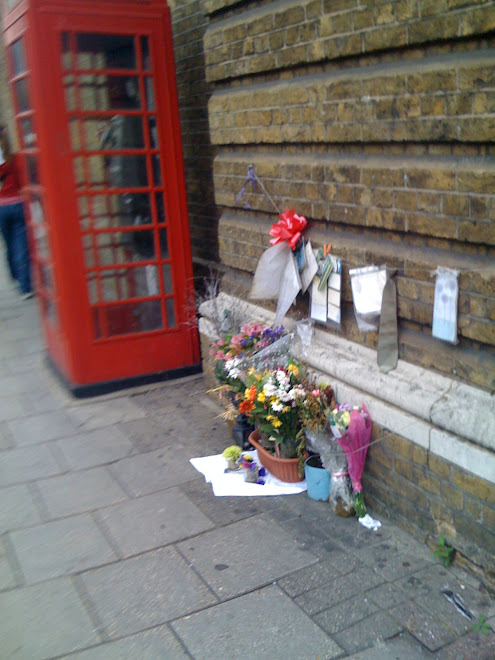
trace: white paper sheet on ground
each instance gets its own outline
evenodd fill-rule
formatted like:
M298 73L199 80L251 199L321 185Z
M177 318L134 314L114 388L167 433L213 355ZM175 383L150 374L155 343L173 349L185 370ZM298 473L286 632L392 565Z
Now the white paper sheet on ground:
M365 514L363 517L358 519L360 524L369 529L376 531L381 527L381 522L372 518L369 514Z
M315 276L311 289L310 315L312 319L322 322L326 322L327 318L327 286L321 291L317 290L320 280L319 276Z
M301 281L297 264L292 252L291 253L280 282L279 296L275 318L275 323L279 323L283 319L295 300L301 288Z
M207 483L211 483L213 491L216 496L269 496L297 494L305 491L307 487L305 481L294 483L281 482L267 471L264 485L255 484L245 482L243 471L224 473L228 462L221 454L212 456L189 459L193 467L203 474ZM242 452L251 455L256 462L258 462L257 451Z
M305 244L305 254L306 258L305 265L303 269L300 274L301 280L301 284L302 292L305 293L312 281L317 272L318 268L317 262L314 255L310 240Z
M269 248L264 252L260 258L254 275L252 288L249 294L249 298L254 299L278 299L282 280L288 263L293 260L292 251L287 242L284 241Z

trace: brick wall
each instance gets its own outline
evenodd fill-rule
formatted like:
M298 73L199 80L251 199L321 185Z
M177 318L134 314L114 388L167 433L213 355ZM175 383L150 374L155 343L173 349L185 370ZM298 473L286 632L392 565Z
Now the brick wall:
M214 199L212 177L213 150L210 142L207 112L207 106L210 90L205 78L203 38L208 22L200 0L178 0L169 4L171 9L178 96L187 194L193 261L197 273L199 263L218 261L218 248L217 231L218 217Z
M256 2L204 2L211 19L204 38L207 77L214 89L208 106L211 140L218 150L214 165L215 199L222 211L219 227L219 256L224 265L250 276L267 242L268 230L276 215L261 191L247 188L245 198L252 211L235 204L250 163L279 207L295 208L311 220L310 236L314 244L332 243L334 253L344 258L343 336L376 347L376 334L361 335L354 323L347 268L373 262L398 267L397 279L401 358L450 374L491 391L495 386L495 149L495 39L493 35L495 2L413 1L369 2L362 0L261 3ZM434 280L430 274L438 264L460 269L459 343L454 350L431 338ZM308 310L303 298L301 314Z
M366 500L380 516L391 518L405 530L435 546L439 535L444 535L458 552L457 561L465 563L483 577L490 586L495 587L495 486L455 466L426 450L374 424L372 439L380 441L370 447L363 479L363 484Z

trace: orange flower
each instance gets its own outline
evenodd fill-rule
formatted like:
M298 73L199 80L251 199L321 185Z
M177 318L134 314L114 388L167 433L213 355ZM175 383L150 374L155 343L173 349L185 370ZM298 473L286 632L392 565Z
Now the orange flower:
M253 402L255 399L257 395L257 390L255 386L253 385L252 385L249 390L248 399L249 401Z
M250 400L245 400L247 401L242 401L239 405L239 409L240 413L244 414L248 414L254 407L254 402Z

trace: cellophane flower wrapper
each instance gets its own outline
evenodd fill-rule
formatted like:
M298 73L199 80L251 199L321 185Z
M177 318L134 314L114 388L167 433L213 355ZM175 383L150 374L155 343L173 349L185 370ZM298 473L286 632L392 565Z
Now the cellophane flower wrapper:
M319 454L323 467L330 473L331 477L329 497L329 502L333 512L339 515L346 517L352 515L353 511L353 499L350 487L346 455L333 436L327 431L317 431L307 428L305 431L307 442L307 447L312 451Z
M348 470L354 493L361 492L362 490L361 478L364 468L367 452L371 440L372 420L366 405L361 405L361 411L353 409L350 414L350 423L348 428L345 432L341 431L341 437L336 438L337 443L341 446L345 453L347 458Z

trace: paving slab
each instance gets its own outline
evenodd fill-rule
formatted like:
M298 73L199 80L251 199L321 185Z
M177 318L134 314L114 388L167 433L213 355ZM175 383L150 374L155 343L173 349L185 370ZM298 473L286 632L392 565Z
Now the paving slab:
M0 420L8 420L22 417L29 411L29 407L24 403L22 398L18 396L11 396L4 393L3 386L0 395Z
M349 656L349 660L416 660L435 659L438 657L430 652L406 632L402 632L391 639L385 640L379 639L374 646L365 650ZM460 658L455 659L460 660Z
M8 427L7 422L3 421L0 421L0 451L13 448L15 445L14 440L12 436Z
M182 640L193 657L203 660L217 660L221 658L283 660L290 658L324 658L329 659L340 656L342 652L338 645L301 612L287 596L274 586L269 586L261 590L243 596L185 618L173 622L172 626Z
M333 555L329 553L327 558L315 564L297 571L278 581L278 585L291 597L295 597L320 586L320 585L331 581L337 577L350 572L356 567L353 563L348 564L346 555L339 551L334 551Z
M277 496L259 497L216 497L213 493L211 484L205 482L204 477L200 477L183 484L179 487L197 507L214 522L221 526L252 517L278 508L284 498Z
M189 499L176 488L168 490L128 501L101 510L95 514L96 519L103 524L118 547L122 557L127 557L172 543L200 533L212 528L213 524Z
M127 499L126 495L115 479L111 475L106 467L97 467L89 469L70 473L38 481L37 486L51 518L57 518L86 512L112 505Z
M495 657L495 634L493 631L487 635L477 632L473 632L465 636L458 639L451 644L439 651L435 657L439 660L458 660L462 659L477 660L493 660Z
M427 612L414 602L405 602L395 607L392 613L395 620L400 623L403 627L408 629L410 633L414 637L430 650L434 652L455 639L455 634L435 617Z
M1 653L3 658L18 658L22 660L42 660L71 652L101 641L76 592L69 579L60 579L3 593L0 598L0 627Z
M370 590L365 593L366 597L376 603L380 607L384 609L390 609L391 607L410 599L406 592L399 588L396 584L387 582L375 588Z
M386 640L396 635L402 631L402 626L396 621L386 612L379 612L366 618L343 631L335 634L333 638L347 653L351 654L375 645L381 640Z
M340 576L321 584L317 587L303 593L299 596L295 598L295 602L310 615L314 615L332 606L337 603L344 601L358 594L364 590L368 590L384 582L383 578L378 574L365 567L357 569L345 576Z
M67 439L56 441L56 445L61 451L70 468L77 470L111 463L132 454L134 450L132 443L120 432L114 428L106 428L87 432Z
M259 516L245 521L240 521L178 544L179 549L219 597L223 600L242 594L280 578L299 568L315 563L317 559L309 553L304 551L285 531Z
M55 521L11 533L10 538L23 573L28 584L81 571L90 567L97 566L116 560L117 557L103 536L93 520L89 515L81 515Z
M26 485L18 485L0 489L0 535L8 531L37 524L41 522L39 514L29 490Z
M218 602L218 600L177 552L172 547L157 550L98 569L91 570L81 575L81 579L91 601L111 638L119 637L161 624Z
M0 591L7 589L11 589L17 585L17 581L7 558L5 555L0 555Z
M313 618L328 634L337 633L351 627L356 623L365 619L379 610L378 606L369 599L359 594L359 595L349 599L325 610Z
M17 446L23 446L37 444L61 438L75 436L78 432L76 426L65 412L61 411L53 411L51 412L22 418L7 422L8 426Z
M197 478L198 473L189 462L190 453L186 450L176 446L168 446L155 451L130 457L119 461L110 468L111 472L128 493L134 496L140 496L150 494L186 482L191 479Z
M82 402L77 406L70 407L67 411L79 428L79 432L84 431L89 431L110 426L114 426L115 424L145 417L146 413L129 398L124 395L105 401L88 403Z
M129 636L117 641L109 642L69 656L63 656L69 660L186 660L190 658L167 625L162 625L146 631Z
M0 487L6 486L51 476L58 474L62 471L56 462L48 446L45 444L36 446L19 448L6 451L0 453Z

